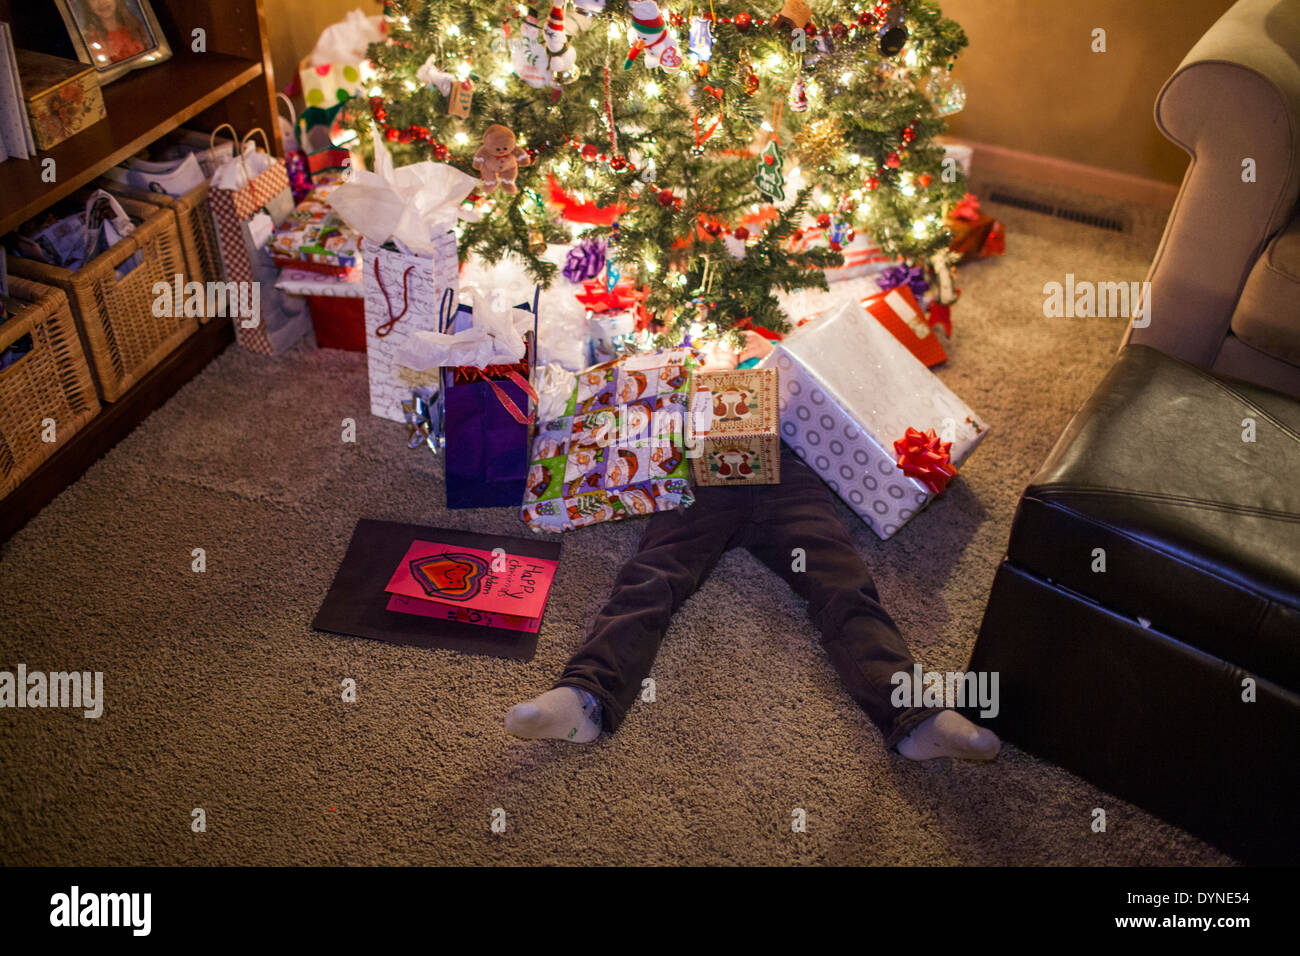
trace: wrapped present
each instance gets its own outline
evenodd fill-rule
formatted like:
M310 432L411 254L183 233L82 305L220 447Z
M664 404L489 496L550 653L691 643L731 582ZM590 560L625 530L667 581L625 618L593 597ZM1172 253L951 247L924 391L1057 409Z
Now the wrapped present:
M679 348L662 352L631 355L580 372L563 416L539 425L531 450L528 479L520 518L534 530L560 532L606 521L616 521L693 504L684 440L695 355L691 349Z
M1005 251L1005 228L1003 224L982 213L979 208L979 200L969 192L949 213L946 223L953 237L949 247L963 261L1003 255Z
M924 314L911 288L905 284L862 299L862 304L869 314L882 324L911 354L929 368L947 361L947 354Z
M437 377L413 381L401 374L397 355L407 346L415 332L444 332L458 310L459 261L454 228L461 202L472 192L478 180L446 164L423 162L396 168L380 137L375 138L374 172L354 168L351 179L332 190L326 199L347 225L361 235L367 339L366 344L372 415L402 422L402 403L409 400L411 386L434 384Z
M888 539L933 499L987 434L988 426L857 302L847 303L835 313L811 321L778 343L762 365L779 370L781 436L882 539Z
M695 375L693 408L701 406L710 411L708 428L694 432L691 451L691 470L695 485L722 486L740 484L778 484L780 480L780 452L778 394L778 371L774 368L700 372Z
M847 235L840 237L849 241L837 241L833 226L825 229L817 227L805 228L796 234L797 238L792 238L790 247L792 252L802 252L818 244L836 241L844 260L843 265L824 269L827 281L832 282L872 275L882 272L895 264L895 260L884 252L874 240L863 234L855 234L850 240Z
M273 233L271 244L272 255L277 267L315 272L333 276L346 276L361 267L360 237L328 203L328 196L343 183L342 177L330 174L321 178L285 221Z

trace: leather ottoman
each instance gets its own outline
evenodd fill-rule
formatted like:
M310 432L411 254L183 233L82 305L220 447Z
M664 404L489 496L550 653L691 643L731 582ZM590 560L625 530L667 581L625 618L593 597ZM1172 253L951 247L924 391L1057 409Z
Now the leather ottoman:
M1021 499L969 667L973 671L999 671L1000 711L989 724L1009 740L1247 860L1300 863L1300 824L1295 808L1300 780L1300 399L1223 379L1146 346L1124 348L1115 365L1071 423ZM1120 831L1124 822L1111 811L1107 830ZM1080 826L1088 826L1091 808L1080 808Z

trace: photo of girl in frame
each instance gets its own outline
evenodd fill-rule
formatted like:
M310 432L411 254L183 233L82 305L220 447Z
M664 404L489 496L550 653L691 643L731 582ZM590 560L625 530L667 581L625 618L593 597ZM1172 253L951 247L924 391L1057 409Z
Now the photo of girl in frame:
M147 0L55 0L80 60L96 68L101 85L112 81L132 70L157 64L171 58L171 49Z

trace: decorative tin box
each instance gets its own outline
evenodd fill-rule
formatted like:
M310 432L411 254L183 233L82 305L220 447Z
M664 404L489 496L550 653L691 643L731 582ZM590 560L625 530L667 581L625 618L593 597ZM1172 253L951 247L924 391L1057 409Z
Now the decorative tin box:
M32 51L18 50L16 56L37 150L48 150L107 117L106 110L95 69L89 65Z

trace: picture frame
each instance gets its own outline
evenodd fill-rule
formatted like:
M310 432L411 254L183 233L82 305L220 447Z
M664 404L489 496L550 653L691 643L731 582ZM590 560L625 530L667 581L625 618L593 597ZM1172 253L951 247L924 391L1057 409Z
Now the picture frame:
M109 83L134 70L155 65L171 58L172 51L148 0L54 0L68 31L80 61L94 67L101 85Z

